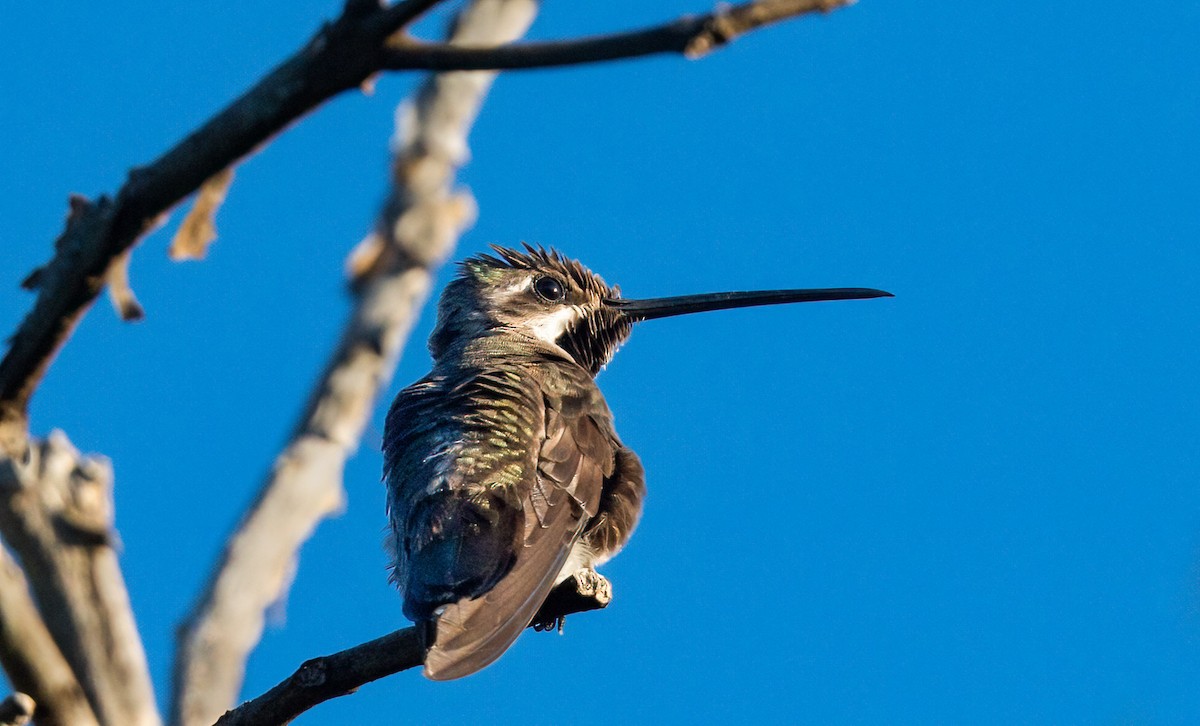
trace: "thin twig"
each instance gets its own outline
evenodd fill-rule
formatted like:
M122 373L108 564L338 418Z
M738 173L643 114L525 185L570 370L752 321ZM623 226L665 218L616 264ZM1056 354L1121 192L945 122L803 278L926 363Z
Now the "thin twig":
M168 256L173 260L199 260L204 258L209 246L216 237L215 215L225 198L234 175L234 166L229 166L204 182L200 188L191 207L176 231L168 250Z
M694 59L730 42L739 36L767 25L814 12L827 12L850 3L854 0L758 0L717 11L706 15L681 19L667 24L630 32L572 40L516 44L495 48L454 46L450 44L424 42L408 37L394 38L384 57L384 67L390 70L427 70L442 71L488 69L515 70L586 64L668 53L683 54Z
M389 675L419 666L423 663L422 641L418 627L409 627L337 653L308 660L286 679L262 695L228 712L216 722L217 726L263 726L288 723L298 715L325 701L352 693L365 684Z

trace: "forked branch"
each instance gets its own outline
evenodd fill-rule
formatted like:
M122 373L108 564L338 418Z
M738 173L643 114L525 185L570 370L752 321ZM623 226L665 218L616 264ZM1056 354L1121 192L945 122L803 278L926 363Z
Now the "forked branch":
M0 424L17 421L22 429L28 401L52 357L101 290L110 264L124 253L168 211L212 177L265 143L282 129L333 96L360 85L380 70L500 70L588 63L672 52L697 57L757 28L812 12L833 10L853 0L758 0L640 31L579 40L490 48L420 43L397 33L441 0L406 0L384 8L366 0L349 0L340 18L322 28L308 44L213 118L149 166L134 169L113 200L102 196L95 204L79 205L57 245L55 258L29 278L40 289L37 302L18 329L0 366ZM0 429L0 444L20 453L21 435Z
M26 286L39 290L34 307L19 326L0 365L0 446L19 456L24 448L23 432L28 403L49 362L102 289L109 267L165 214L207 180L257 148L287 126L333 96L359 86L380 69L386 39L443 0L405 0L384 8L375 3L349 2L341 17L325 25L307 44L214 117L151 164L133 169L114 198L102 197L93 204L79 198L73 205L65 231L56 243L54 259L28 277Z

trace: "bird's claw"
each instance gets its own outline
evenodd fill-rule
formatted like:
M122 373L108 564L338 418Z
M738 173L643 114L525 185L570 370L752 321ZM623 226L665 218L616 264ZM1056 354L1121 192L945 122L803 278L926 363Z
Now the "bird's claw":
M593 599L602 605L610 604L612 597L612 589L610 581L591 568L584 568L575 572L573 576L576 582L576 592L581 596Z
M578 600L589 601L587 606L571 608L569 612L602 608L607 606L612 601L612 587L609 580L592 569L584 568L577 571L568 579L574 583L574 592L566 596L567 601ZM565 615L554 615L549 617L535 618L531 625L537 631L542 632L556 630L562 635L565 622ZM556 596L561 596L559 592L571 587L565 579L552 593L549 599L561 605L561 600L555 600Z
M559 616L545 621L535 621L532 625L533 629L538 632L547 632L553 629L557 630L562 635L565 622L565 616Z

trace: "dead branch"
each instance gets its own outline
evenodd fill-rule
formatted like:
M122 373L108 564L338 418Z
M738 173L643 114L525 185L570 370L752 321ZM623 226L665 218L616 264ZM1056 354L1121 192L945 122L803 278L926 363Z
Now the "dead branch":
M327 700L352 693L365 684L386 676L421 665L423 661L423 647L420 633L416 627L410 627L331 655L311 659L300 666L296 672L264 694L228 712L215 722L219 726L265 726L269 724L287 724L298 715Z
M23 463L10 459L0 460L0 531L22 565L45 624L102 723L154 726L160 723L144 653L113 547L112 470L107 460L81 456L62 432L55 431L43 442L35 442ZM5 608L6 619L13 612Z
M753 29L813 11L827 11L846 4L851 0L758 0L705 15L635 32L582 40L491 49L420 43L394 35L440 0L406 0L385 8L368 1L349 0L340 18L322 28L309 43L220 113L149 166L134 169L114 200L102 197L82 211L59 240L55 257L35 274L41 288L35 306L16 331L10 350L0 362L0 421L23 421L29 400L48 363L102 287L107 270L115 258L130 248L160 217L211 178L255 149L295 120L338 93L357 87L379 70L501 70L596 62L668 52L699 56ZM22 438L0 430L0 442L19 454Z
M133 169L115 197L75 204L52 260L29 277L38 286L38 299L17 330L0 365L0 424L0 444L19 457L25 444L23 432L28 402L49 362L102 289L108 268L166 213L206 181L265 143L271 137L334 95L357 87L382 68L381 55L389 37L442 0L404 0L386 8L371 2L348 2L341 16L322 27L312 39L239 98L151 164Z
M34 603L23 574L4 548L0 547L0 662L14 687L37 705L39 726L98 726L98 722L77 679L55 643ZM0 725L16 722L0 716Z
M421 627L415 626L396 631L368 642L331 655L307 660L290 676L265 693L228 712L217 721L217 726L277 726L288 723L302 713L328 700L353 693L363 685L379 679L423 664L425 646ZM579 582L572 576L553 589L534 619L534 623L561 622L567 615L601 609L607 606L609 600L596 598L591 590L585 595Z
M356 282L356 304L340 340L288 446L283 450L259 495L228 544L203 595L180 632L175 671L172 723L209 724L237 699L247 656L262 636L264 610L283 595L295 566L296 554L321 519L338 510L343 502L342 471L347 456L355 450L380 390L389 382L401 349L432 287L432 272L450 252L461 229L470 222L474 204L453 189L455 171L465 156L465 137L493 74L476 73L425 82L397 153L393 191L373 237L384 249ZM460 16L452 39L466 38L473 42L506 42L523 34L536 12L535 0L477 0Z
M730 42L739 36L768 25L813 12L827 12L849 4L855 0L757 0L695 17L683 18L667 24L624 33L564 41L515 44L497 48L461 47L443 43L427 43L405 36L394 38L384 56L384 68L391 70L428 70L439 71L484 69L515 70L586 64L668 53L682 54L690 58L696 58Z

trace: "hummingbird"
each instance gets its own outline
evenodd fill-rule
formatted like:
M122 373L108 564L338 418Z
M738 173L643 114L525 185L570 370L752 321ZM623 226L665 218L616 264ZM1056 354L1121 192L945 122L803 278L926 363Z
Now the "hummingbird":
M431 373L399 392L387 415L383 439L389 530L385 544L391 556L391 578L403 595L403 614L426 627L428 646L423 674L433 680L450 680L473 674L499 658L533 620L552 588L569 577L609 598L610 583L595 571L626 545L639 519L646 490L642 463L617 435L609 406L594 380L638 322L696 312L785 303L891 297L890 293L868 288L849 288L727 292L649 299L627 299L584 266L552 250L524 245L524 251L492 246L494 253L466 258L440 298L436 323L428 344L433 361Z

